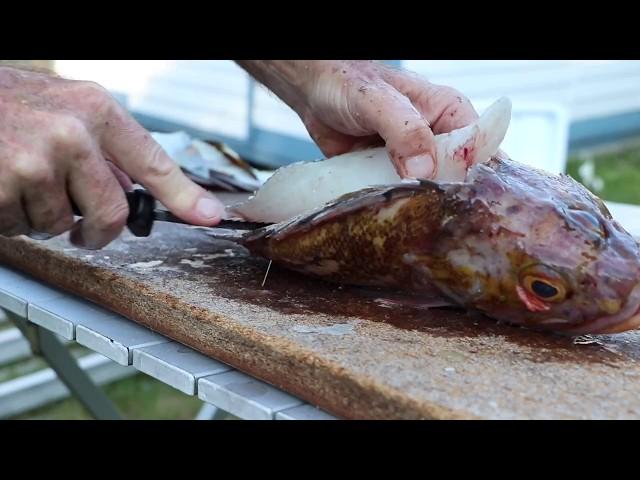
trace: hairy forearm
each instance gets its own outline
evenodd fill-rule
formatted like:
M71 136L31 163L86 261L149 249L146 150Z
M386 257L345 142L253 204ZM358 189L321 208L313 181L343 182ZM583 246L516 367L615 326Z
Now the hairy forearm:
M268 88L282 100L295 110L299 110L304 102L305 90L312 73L315 68L314 61L284 60L240 60L235 62L244 69L258 81Z

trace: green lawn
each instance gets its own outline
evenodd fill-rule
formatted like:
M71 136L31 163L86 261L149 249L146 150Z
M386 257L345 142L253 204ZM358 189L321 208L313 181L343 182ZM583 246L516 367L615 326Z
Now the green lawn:
M583 183L602 199L616 202L636 204L640 204L640 147L627 149L617 153L611 153L594 156L591 160L574 156L568 160L567 173ZM601 179L601 189L597 188L600 181L596 181L594 185L580 174L580 167L586 162L593 163L593 169L596 177Z
M179 391L145 375L142 374L101 387L114 403L125 418L141 420L160 420L164 419L187 420L194 419L202 404L196 397L188 396ZM30 412L15 419L83 420L92 418L77 400L70 398Z

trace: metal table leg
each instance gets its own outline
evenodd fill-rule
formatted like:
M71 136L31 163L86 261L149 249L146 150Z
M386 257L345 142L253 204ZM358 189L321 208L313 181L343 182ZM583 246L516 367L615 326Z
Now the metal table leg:
M86 373L81 369L74 358L56 336L52 333L10 312L6 312L8 317L29 341L34 354L42 356L70 391L90 413L95 419L104 420L118 420L123 418L115 406L102 390L96 386Z

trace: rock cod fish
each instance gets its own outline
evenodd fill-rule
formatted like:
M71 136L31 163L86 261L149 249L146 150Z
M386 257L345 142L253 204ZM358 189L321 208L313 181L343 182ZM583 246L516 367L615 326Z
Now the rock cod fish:
M413 295L437 296L462 307L478 310L492 318L532 328L574 334L617 333L640 326L640 248L636 240L613 218L602 201L566 174L554 175L509 159L498 150L509 124L511 105L508 99L500 99L475 124L436 138L439 170L434 181L400 181L384 149L369 149L318 162L296 164L280 169L250 200L231 209L236 215L252 221L275 222L271 225L245 234L237 240L251 252L293 270L334 282L408 292Z

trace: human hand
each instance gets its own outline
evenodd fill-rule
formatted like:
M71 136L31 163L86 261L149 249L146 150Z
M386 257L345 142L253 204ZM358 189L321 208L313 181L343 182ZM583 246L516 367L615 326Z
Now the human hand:
M213 226L224 216L224 207L220 201L187 178L144 128L140 125L100 86L91 82L67 80L51 74L9 67L0 67L0 235L11 236L36 232L57 235L71 229L71 241L82 247L94 249L103 247L115 238L126 224L128 209L124 191L132 187L131 177L143 185L175 215L194 225ZM80 209L84 218L74 223L72 202Z

